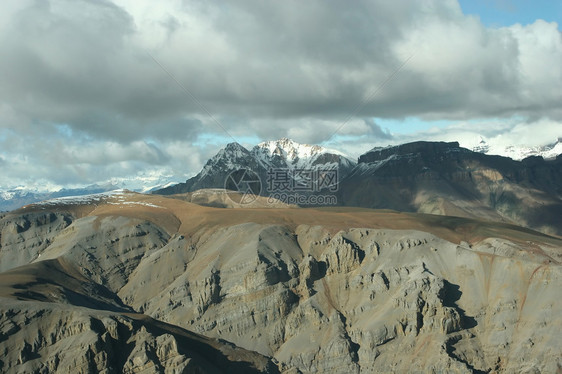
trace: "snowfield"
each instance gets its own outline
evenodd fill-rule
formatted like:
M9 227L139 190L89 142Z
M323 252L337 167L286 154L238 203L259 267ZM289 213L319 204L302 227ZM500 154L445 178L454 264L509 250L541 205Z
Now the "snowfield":
M127 190L121 189L100 193L80 196L73 196L63 197L46 200L41 202L35 203L33 205L45 206L64 205L78 205L87 204L104 201L112 197L121 196L131 192Z

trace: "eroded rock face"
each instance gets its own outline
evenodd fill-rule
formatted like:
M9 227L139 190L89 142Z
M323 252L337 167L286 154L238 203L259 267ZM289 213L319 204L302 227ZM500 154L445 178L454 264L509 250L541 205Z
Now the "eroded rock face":
M7 373L177 373L269 372L277 372L274 365L265 358L249 352L245 354L242 350L236 350L223 343L190 334L184 330L172 329L149 319L139 319L140 316L129 316L45 303L39 305L28 302L20 302L3 299L0 309L0 371ZM238 354L239 362L231 362L228 356Z
M155 223L131 217L90 217L75 220L70 226L61 225L49 246L42 249L39 260L50 259L75 270L80 282L93 281L115 295L115 300L102 296L118 307L120 301L135 311L209 337L227 340L243 350L233 356L246 358L254 369L274 372L274 365L261 355L273 357L283 371L308 373L440 372L556 372L562 365L562 337L557 333L562 325L562 308L559 291L562 283L561 241L540 242L539 235L509 240L495 237L457 244L418 230L360 229L337 230L320 226L249 223L211 227L202 226L191 232L167 232ZM216 362L186 349L183 341L174 330L121 313L59 306L43 301L43 307L4 307L0 320L0 352L7 352L1 363L3 371L69 370L113 372L215 370ZM10 253L26 247L26 242L4 241L3 251ZM261 353L249 360L250 351ZM73 304L68 297L60 302ZM28 287L16 282L14 287Z
M45 211L6 217L0 221L0 272L18 266L26 264L38 258L60 232L71 224L74 219L71 214Z
M541 339L541 345L554 343L560 339L548 334L540 338L533 332L545 322L540 313L520 309L529 287L544 287L552 304L544 309L552 313L561 307L554 299L555 285L561 282L559 265L537 263L538 257L530 257L519 244L502 242L504 246L521 249L521 254L512 253L512 258L485 254L491 250L489 241L483 242L480 248L462 247L427 234L414 231L364 230L354 229L333 234L319 227L300 226L294 231L284 227L247 224L222 229L208 237L204 243L196 243L197 253L186 265L185 272L170 279L159 295L146 300L130 282L119 294L134 307L142 305L143 311L157 318L187 327L205 335L227 339L242 347L272 356L289 367L295 367L304 372L352 372L425 370L470 372L474 370L506 370L520 365L506 359L514 350L538 367L554 369L558 365L556 356L540 349L533 339ZM543 267L552 281L545 283L535 270ZM517 300L506 304L497 300ZM501 252L500 242L494 242Z
M83 275L115 292L122 288L127 282L129 277L143 259L159 248L167 244L169 236L163 229L150 222L124 217L87 217L77 221L71 226L65 229L56 240L42 253L41 260L61 257L78 266Z

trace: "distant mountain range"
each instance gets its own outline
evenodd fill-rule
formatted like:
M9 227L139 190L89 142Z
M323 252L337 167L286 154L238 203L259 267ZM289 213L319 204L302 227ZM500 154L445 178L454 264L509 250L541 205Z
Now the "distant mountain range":
M528 157L520 161L506 157L486 154L491 150L482 148L476 151L460 147L458 142L418 142L373 149L359 157L357 164L341 154L316 146L300 145L288 139L276 141L259 144L250 151L236 143L231 143L210 159L199 174L183 183L153 192L166 195L184 193L207 188L223 188L228 174L240 169L250 169L259 176L263 184L266 179L266 169L272 167L340 168L339 183L336 193L337 205L387 209L484 219L517 224L551 234L562 235L562 156L555 158L549 156L559 148L561 143L535 150L542 154ZM264 191L262 195L271 195L271 191ZM546 161L541 155L550 157Z
M0 190L0 211L8 211L34 202L66 196L76 196L104 192L125 187L140 192L170 195L210 188L224 188L227 175L241 169L251 170L260 178L262 186L260 193L266 196L272 194L267 189L268 172L272 169L299 170L337 170L339 183L336 194L338 205L356 206L489 219L516 223L545 232L562 234L559 218L562 214L561 158L556 156L562 153L562 141L543 147L508 147L504 149L492 146L484 139L472 150L460 147L458 143L420 142L382 148L377 147L359 157L358 162L337 151L314 145L300 144L286 138L280 140L263 142L248 150L237 143L230 143L207 162L198 174L182 183L174 184L170 179L158 180L149 188L134 189L122 184L97 184L81 188L46 191L29 190L23 187ZM511 154L511 158L498 156L491 153ZM293 180L296 185L303 180Z
M10 211L31 203L63 197L76 196L81 196L106 192L124 188L137 192L145 193L149 193L154 190L159 189L175 184L170 178L160 178L155 181L151 180L146 183L140 183L136 180L126 181L120 181L120 183L115 183L109 182L89 185L84 187L73 188L51 189L30 188L23 186L10 187L4 189L0 186L0 211Z
M472 148L473 151L483 153L490 155L498 155L511 158L515 160L522 160L528 157L535 156L540 156L546 159L552 159L561 154L562 154L562 138L558 138L556 142L543 146L534 146L514 145L506 146L506 147L494 145L487 141L482 136L478 145Z
M57 198L69 196L79 196L100 193L117 189L120 187L112 184L103 184L101 185L95 184L82 188L62 189L54 191L43 191L35 189L28 189L24 187L18 187L0 191L0 211L9 211L31 203Z

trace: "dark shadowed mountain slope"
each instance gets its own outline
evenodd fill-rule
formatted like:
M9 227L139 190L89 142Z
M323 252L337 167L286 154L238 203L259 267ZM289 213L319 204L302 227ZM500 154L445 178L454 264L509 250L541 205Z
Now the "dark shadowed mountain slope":
M415 142L394 147L376 148L362 155L353 171L341 182L339 190L339 204L372 208L386 208L400 210L508 221L549 233L562 235L562 157L547 161L537 156L518 161L506 157L486 155L461 148L457 142Z
M230 144L207 162L199 174L183 183L155 192L164 195L184 193L209 188L224 188L228 176L231 172L241 169L253 170L261 181L261 195L271 195L267 189L268 171L274 168L292 170L301 168L311 170L318 168L338 171L340 181L337 194L337 205L390 209L394 210L476 218L515 223L547 233L562 235L562 157L546 160L539 156L532 156L520 161L505 157L485 154L463 148L456 142L418 142L383 148L376 148L361 156L356 166L342 155L316 146L301 145L286 139L262 143L250 151L236 143Z

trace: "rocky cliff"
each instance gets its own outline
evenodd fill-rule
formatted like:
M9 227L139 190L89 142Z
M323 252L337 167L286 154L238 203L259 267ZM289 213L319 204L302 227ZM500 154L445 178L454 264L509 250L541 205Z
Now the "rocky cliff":
M394 147L376 148L360 157L358 165L340 184L338 202L342 205L392 209L407 211L478 218L515 223L551 234L562 235L562 226L559 218L562 214L562 156L552 160L545 160L541 157L531 157L518 162L506 157L486 155L460 147L458 143L430 142L415 142Z

